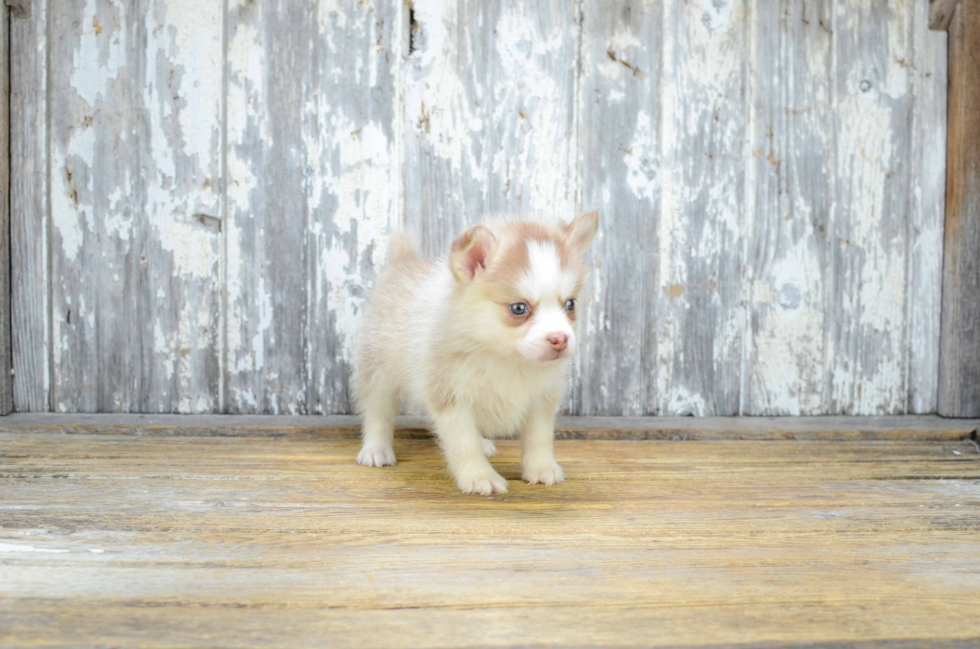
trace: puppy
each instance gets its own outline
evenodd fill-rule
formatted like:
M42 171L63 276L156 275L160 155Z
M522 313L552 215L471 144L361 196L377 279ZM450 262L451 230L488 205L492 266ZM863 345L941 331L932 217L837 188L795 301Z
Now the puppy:
M356 461L367 466L379 467L396 464L392 443L395 420L401 395L423 406L434 424L434 431L458 487L465 493L507 493L507 484L486 459L496 452L492 438L521 434L523 480L548 485L563 481L565 476L553 453L554 417L566 383L568 359L575 353L577 301L588 271L584 255L598 229L598 213L590 212L561 227L530 221L498 219L471 228L454 242L448 259L421 259L408 239L400 235L391 244L389 264L376 286L365 313L357 385L357 406L363 418L363 445Z

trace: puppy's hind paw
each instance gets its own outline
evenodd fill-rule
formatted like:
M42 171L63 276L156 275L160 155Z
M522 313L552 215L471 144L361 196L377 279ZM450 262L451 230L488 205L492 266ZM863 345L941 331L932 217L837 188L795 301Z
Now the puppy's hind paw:
M486 457L491 457L497 454L497 450L494 442L490 439L482 438L482 442L483 452Z
M525 467L523 472L522 477L528 484L541 484L548 486L564 481L565 477L562 467L556 462L552 462L540 465L533 465Z
M357 458L357 462L362 465L372 467L381 467L396 464L396 457L392 447L369 447L365 446L359 452Z
M456 481L459 488L465 493L474 493L484 495L490 495L494 493L503 494L508 492L507 481L491 468L488 472L476 471L459 476Z

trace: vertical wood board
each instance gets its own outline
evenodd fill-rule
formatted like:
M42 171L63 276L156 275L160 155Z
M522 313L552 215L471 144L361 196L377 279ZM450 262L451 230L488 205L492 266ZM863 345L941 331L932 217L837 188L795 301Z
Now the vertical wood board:
M689 3L664 3L663 73L660 98L662 163L658 301L657 306L657 413L673 415L736 415L739 411L743 333L745 321L743 281L746 201L745 147L747 122L748 34L750 19L747 5L736 2L693 1Z
M957 4L949 32L949 65L947 189L939 378L938 413L946 416L963 417L980 415L980 110L980 84L976 81L980 63L980 2L963 0Z
M9 10L5 4L0 7L0 415L7 415L13 408L12 361L11 354L10 223L9 217L10 197L10 88L9 80L10 62L10 39Z
M11 160L10 199L12 352L14 373L14 409L20 411L46 411L50 409L50 298L48 251L48 220L47 99L47 8L45 2L36 2L27 17L11 17L10 74L11 91L10 114Z
M227 34L227 141L225 150L227 205L224 270L226 282L226 383L224 411L235 413L304 413L306 408L308 380L306 367L309 306L307 295L309 213L304 142L311 65L312 27L309 5L284 0L234 0L228 3Z
M309 207L308 246L308 278L309 321L307 358L308 392L305 410L311 413L351 412L352 408L352 382L361 313L373 279L386 260L389 235L403 228L402 150L398 138L401 126L401 106L396 81L400 73L401 53L407 33L403 26L405 8L401 3L321 0L316 6L311 54L311 83L304 115L304 139Z
M657 302L667 298L660 289L658 260L662 165L659 96L661 80L661 58L657 44L663 40L661 4L653 2L608 2L599 0L583 2L581 63L578 97L578 173L582 207L600 211L600 230L590 249L593 271L580 302L588 311L579 327L583 342L576 362L569 409L572 413L635 415L655 413L657 409L656 376L657 344L671 344L656 337Z
M828 225L834 206L833 67L832 46L833 2L800 3L789 1L776 4L754 3L752 32L753 62L751 115L749 134L752 209L748 209L748 253L745 268L749 315L746 325L746 362L743 372L742 414L809 415L824 413L829 406L825 382L827 372L826 335L829 325L829 268L831 245Z

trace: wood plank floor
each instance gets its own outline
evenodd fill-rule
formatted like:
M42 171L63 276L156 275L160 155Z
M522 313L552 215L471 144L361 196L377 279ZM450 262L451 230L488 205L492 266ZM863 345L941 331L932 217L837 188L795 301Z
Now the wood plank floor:
M400 464L379 471L354 464L358 442L348 429L268 425L244 431L217 425L113 426L111 420L13 419L0 423L0 646L235 646L322 647L682 646L828 644L836 646L978 646L980 639L980 452L966 436L977 423L921 419L926 424L879 429L874 438L832 439L835 426L851 431L863 426L828 424L825 435L799 441L760 421L771 439L725 440L722 424L705 422L713 441L570 439L557 442L557 454L571 479L552 488L521 484L517 442L500 442L494 465L510 482L511 493L501 497L464 496L456 491L431 440L409 432L395 441Z

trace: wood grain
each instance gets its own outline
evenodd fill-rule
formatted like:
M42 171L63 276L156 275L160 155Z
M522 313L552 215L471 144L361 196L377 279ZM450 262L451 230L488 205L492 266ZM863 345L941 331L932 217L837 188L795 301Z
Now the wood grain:
M141 116L140 131L140 165L142 198L139 297L138 333L141 341L140 404L131 409L146 412L216 412L220 409L222 296L220 252L224 218L222 199L223 176L221 139L224 96L222 90L223 50L223 0L155 0L139 3Z
M843 414L897 414L906 411L908 347L907 317L911 154L912 93L912 13L907 2L899 4L899 10L877 4L857 3L837 15L833 25L836 67L833 82L834 100L838 106L835 118L835 207L829 228L831 252L830 305L831 324L826 352L829 362L827 376L828 411ZM888 39L875 37L887 33Z
M914 61L912 69L914 100L912 131L911 188L911 206L909 236L909 293L907 299L909 352L906 413L936 413L938 396L939 348L941 319L943 238L946 191L945 159L946 155L947 75L947 35L927 30L928 17L924 3L912 3Z
M600 230L590 249L594 269L582 303L587 315L580 326L583 344L577 358L568 411L579 414L643 415L657 412L657 361L656 310L661 296L656 255L649 253L660 248L661 161L659 96L661 82L660 55L653 45L663 38L661 7L657 3L605 2L597 0L583 3L581 61L578 103L579 180L583 206L600 209Z
M751 78L752 112L749 130L752 208L748 209L748 247L745 271L749 305L749 320L746 326L746 361L741 414L806 415L826 413L829 409L826 380L828 374L827 331L831 324L828 268L832 249L828 227L833 211L834 164L833 43L830 27L834 19L832 2L799 3L788 1L763 11L759 6L752 10L753 73Z
M951 441L977 437L980 419L949 419L932 415L875 417L826 416L822 417L710 417L698 418L671 416L641 417L613 416L609 417L561 416L556 419L555 430L557 439L622 440L737 440L875 441L890 440ZM360 417L351 415L237 415L103 414L13 413L3 421L0 431L41 432L67 434L135 434L159 436L269 436L273 437L302 436L355 439L360 437ZM416 416L400 416L398 420L396 434L400 439L431 438L427 419Z
M428 255L445 256L453 239L488 212L522 212L569 218L575 215L575 88L578 54L577 4L566 0L551 0L536 3L424 0L412 3L414 21L409 55L403 67L404 131L405 225Z
M144 193L141 181L141 102L135 90L140 87L141 21L132 3L110 2L101 5L75 0L50 13L50 29L61 36L50 42L49 78L57 81L49 86L48 98L59 109L51 111L49 144L50 240L51 377L50 398L54 412L130 411L139 409L141 354L139 278L142 274L145 232L141 220Z
M489 211L567 218L583 209L599 209L603 226L592 251L595 268L583 302L582 353L574 363L565 413L594 415L874 414L927 413L937 409L944 160L946 34L929 31L926 3L665 3L392 1L174 0L70 2L48 20L45 2L11 21L11 309L15 408L21 410L271 413L348 413L362 307L394 231L408 229L428 255L443 255L453 237Z
M980 86L975 79L980 62L980 5L975 1L958 2L949 34L949 76L947 174L944 263L942 293L942 328L939 365L939 413L948 416L977 416L980 412L980 336L977 329L980 318L980 114L976 108L980 99Z
M0 7L0 415L6 415L13 410L13 389L11 340L10 221L9 217L10 199L10 87L9 79L10 67L10 37L9 10L5 4Z
M307 334L307 400L299 410L311 413L352 412L353 358L358 347L360 318L370 285L385 261L390 233L401 230L404 197L400 134L402 101L397 84L407 32L404 28L406 5L399 2L334 2L323 0L317 4L311 48L311 85L307 95L314 108L304 110L310 220L307 231L309 323Z
M501 498L458 495L431 440L398 439L399 465L377 471L355 465L357 439L299 435L248 437L44 432L7 425L0 427L0 584L0 644L13 647L67 645L185 646L210 638L238 646L352 646L648 646L827 643L837 646L968 646L980 638L974 603L980 594L974 563L978 548L980 456L967 440L927 441L559 441L555 448L571 479L550 489L519 482L519 448L505 441L493 463L510 482L511 492Z
M733 415L739 413L745 316L743 280L746 204L745 146L747 125L748 30L750 18L747 4L699 2L664 4L663 77L661 92L663 166L657 311L657 413L672 415Z
M224 412L305 413L308 383L306 364L308 337L309 300L307 296L309 201L305 188L307 163L304 142L307 126L304 110L310 88L312 31L310 8L303 3L274 0L261 1L237 0L228 3L227 106L227 215L225 236L226 318L226 380Z
M50 409L49 393L50 379L49 328L50 302L48 252L49 223L47 205L48 187L47 128L47 3L36 2L28 17L10 19L10 80L11 86L10 121L11 173L10 178L11 300L12 350L14 373L14 409L24 411L46 411Z

